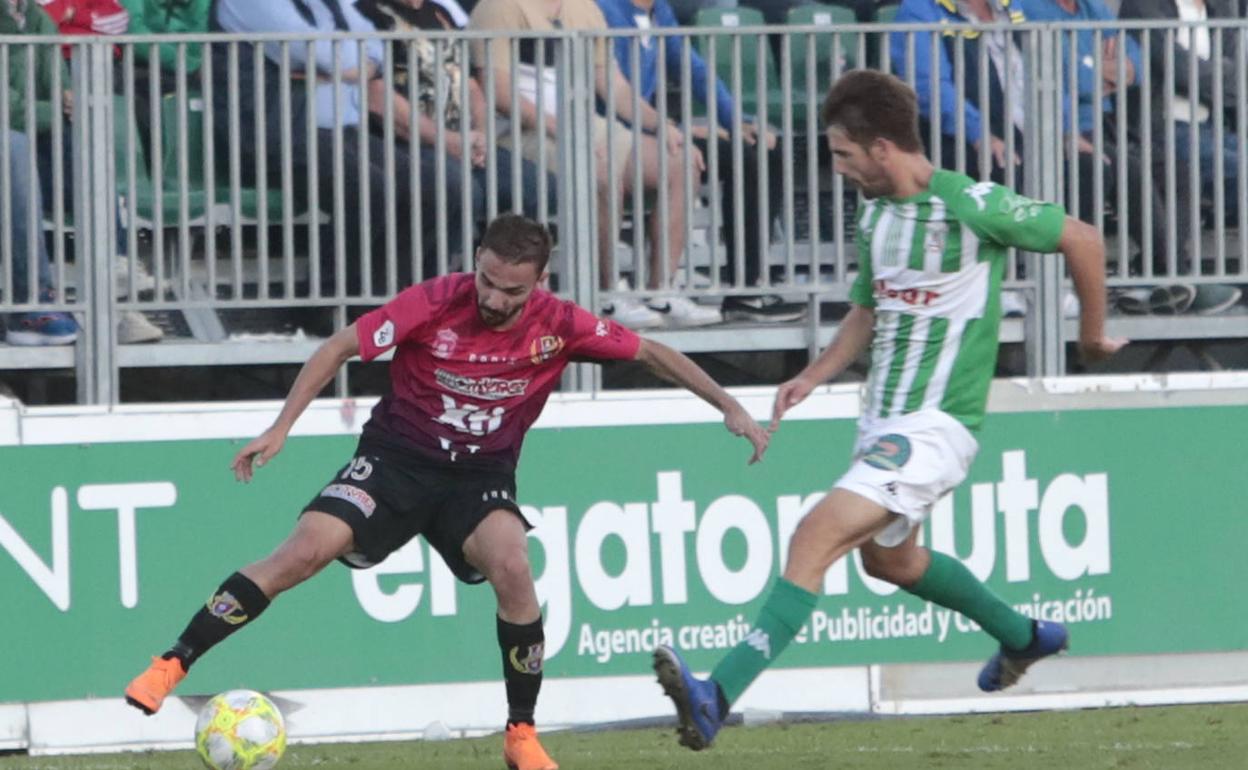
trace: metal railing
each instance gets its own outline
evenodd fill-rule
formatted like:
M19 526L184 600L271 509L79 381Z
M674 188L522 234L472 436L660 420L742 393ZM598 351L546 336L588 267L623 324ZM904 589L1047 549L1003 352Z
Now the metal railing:
M777 294L805 303L805 319L775 327L729 324L670 334L677 345L702 350L821 348L833 330L821 316L821 302L844 302L857 265L851 217L854 196L833 173L816 112L826 88L849 66L873 66L895 72L927 93L923 129L936 163L988 177L992 168L992 111L1024 117L1001 137L1007 159L1021 146L1021 166L1008 163L996 175L1031 196L1062 202L1106 231L1112 285L1248 282L1248 229L1239 224L1248 196L1248 157L1239 128L1248 127L1247 22L1209 22L1215 63L1234 36L1233 72L1215 66L1208 110L1213 133L1212 180L1192 158L1201 157L1200 131L1175 139L1180 100L1200 101L1177 86L1174 60L1180 32L1200 25L1144 22L995 25L823 25L532 34L471 31L407 35L193 35L0 39L0 72L21 60L28 74L23 83L0 82L0 153L10 160L0 171L0 313L69 311L84 321L73 348L0 349L7 366L74 366L83 403L115 403L121 366L303 360L311 343L260 347L230 340L223 314L321 309L340 325L412 282L470 264L473 242L482 224L502 210L524 211L553 225L559 246L552 268L557 292L596 310L613 301L681 294L711 306L726 296ZM1029 296L1031 310L1013 339L1027 344L1030 374L1061 374L1070 331L1061 314L1066 281L1060 260L1019 255L1007 269L1007 286ZM174 312L186 318L187 336L152 346L118 345L115 328L119 313ZM641 47L659 46L654 104L600 70L622 46L634 64L624 80L639 83ZM695 51L741 107L721 131L714 88L701 108L693 97ZM1142 39L1135 89L1105 90L1107 71L1125 79L1133 53L1121 45L1110 62L1099 55L1112 32L1130 30ZM1095 119L1081 153L1078 72L1089 67ZM1017 56L1023 87L991 92L992 72L1013 73ZM45 238L51 296L36 282L40 238ZM751 125L774 128L775 150L751 144ZM580 367L565 386L597 388L596 370ZM1088 64L1078 56L1078 35L1088 30L1097 53ZM978 136L968 130L967 99L985 115ZM161 69L158 45L176 46L176 67ZM954 110L941 110L944 75L953 83ZM14 87L24 90L24 115L9 115ZM1162 83L1148 63L1158 44L1163 47ZM47 83L35 79L40 57L54 62ZM194 73L186 65L192 50L204 64ZM1013 43L993 53L994 33ZM1198 82L1194 57L1185 75ZM1085 154L1112 164L1079 162ZM513 116L527 102L529 118Z

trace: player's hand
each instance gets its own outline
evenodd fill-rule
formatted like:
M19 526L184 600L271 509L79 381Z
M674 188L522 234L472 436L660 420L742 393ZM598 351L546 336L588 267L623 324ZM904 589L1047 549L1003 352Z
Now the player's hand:
M262 467L283 448L286 436L284 431L274 427L267 430L259 436L253 439L238 452L231 464L236 480L243 482L249 482L252 478L255 467Z
M747 464L753 464L761 460L771 439L769 433L741 407L737 406L725 414L725 424L727 428L733 435L744 436L754 446L754 452Z
M1079 350L1083 360L1090 363L1105 360L1116 353L1130 342L1125 338L1113 338L1102 335L1098 338L1087 340L1080 340L1079 345Z
M772 432L777 431L781 419L788 410L803 401L811 392L817 384L810 380L799 375L779 386L774 403L772 419L768 429Z

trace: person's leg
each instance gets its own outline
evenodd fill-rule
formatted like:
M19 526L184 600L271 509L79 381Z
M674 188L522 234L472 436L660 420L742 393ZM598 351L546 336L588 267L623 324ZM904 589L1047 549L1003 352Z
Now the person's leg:
M463 557L488 580L496 595L498 610L496 623L508 703L508 715L504 752L508 765L519 770L557 770L557 766L540 746L534 728L534 713L541 686L544 655L544 634L541 615L528 557L525 523L512 509L498 508L488 513L463 543Z
M634 146L633 152L640 153L645 189L656 193L655 210L649 221L650 253L650 274L647 284L650 289L669 286L679 268L685 247L685 226L687 215L685 204L685 183L683 171L685 150L672 153L653 136L642 136L640 144ZM665 179L660 179L660 156L667 153ZM664 231L660 209L666 213L667 225ZM631 153L625 167L631 169L634 161ZM667 244L666 253L661 249L665 233ZM626 178L626 191L632 182L630 173ZM640 218L644 218L644 213L634 213Z
M868 575L894 584L923 599L956 611L977 623L1007 649L1021 651L1031 644L1033 637L1032 620L1016 611L974 576L957 558L930 550L917 544L918 532L917 528L906 541L895 547L885 547L873 542L864 543L861 548L863 566Z
M353 531L345 521L329 514L310 510L301 516L292 533L271 555L228 576L192 618L172 646L126 688L125 696L128 703L150 715L159 710L164 700L199 657L239 629L255 620L278 594L302 582L317 573L333 560L351 551L353 544Z
M30 173L30 146L27 136L22 132L8 131L9 152L8 161L10 182L9 205L11 228L11 246L13 258L13 295L10 300L17 303L26 303L32 300L29 278L31 268L35 270L34 300L37 301L53 293L51 268L39 216L35 218L36 226L32 234L30 219L33 207L41 205L42 197L39 177ZM29 249L32 235L34 250Z
M791 540L788 559L782 578L776 582L746 638L734 648L715 667L708 681L694 679L673 649L660 646L655 652L655 668L660 682L677 707L681 743L697 751L708 746L734 703L763 671L771 665L792 640L815 607L826 570L841 557L887 527L896 517L881 505L857 493L839 487L834 489L801 521Z
M50 302L55 301L56 293L40 216L42 196L39 175L30 173L30 148L28 136L11 130L8 134L9 150L8 160L10 183L8 216L11 224L12 294L7 300L19 304ZM78 325L68 313L35 311L10 314L5 321L7 342L11 345L36 346L72 344L77 339ZM34 228L29 227L32 214L36 214ZM34 273L34 286L30 285L32 269Z

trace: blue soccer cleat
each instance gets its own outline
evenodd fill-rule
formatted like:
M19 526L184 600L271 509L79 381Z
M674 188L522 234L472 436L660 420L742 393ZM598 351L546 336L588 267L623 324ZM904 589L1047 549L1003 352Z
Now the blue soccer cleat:
M1062 652L1068 648L1068 631L1062 623L1043 621L1033 621L1033 640L1025 649L1016 651L1010 651L1003 647L991 658L981 670L978 677L978 687L985 692L993 692L1005 689L1017 683L1030 666L1042 658Z
M677 710L679 743L695 751L709 747L724 721L719 712L718 689L714 681L699 679L693 676L688 667L673 648L661 645L653 651L653 667L666 694L673 702Z

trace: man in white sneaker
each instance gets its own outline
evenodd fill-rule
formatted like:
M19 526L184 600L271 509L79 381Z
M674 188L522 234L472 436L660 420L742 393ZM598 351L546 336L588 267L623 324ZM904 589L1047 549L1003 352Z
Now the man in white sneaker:
M702 306L671 289L670 278L676 275L685 247L686 220L684 167L686 153L698 174L705 167L699 150L684 145L683 134L671 123L663 124L651 104L641 99L635 115L633 89L610 55L605 40L597 40L593 53L596 94L605 101L609 83L613 103L593 119L593 140L597 157L600 287L606 293L603 313L622 325L638 330L660 326L703 326L723 321L719 309ZM487 48L493 57L494 102L499 112L522 123L521 151L528 160L538 160L543 143L545 159L558 172L557 56L561 47L558 40L548 40L540 50L531 39L494 38L478 40L472 60L485 63ZM574 29L604 32L609 27L594 0L481 0L470 12L470 30L499 30L509 34ZM635 181L634 165L640 165L643 187L660 195L656 207L666 207L666 223L655 213L646 228L650 254L636 256L636 264L647 259L646 289L663 293L643 301L628 293L630 286L623 281L612 290L610 282L617 234L610 228L612 203L629 194ZM632 127L623 121L639 123L643 132L639 143L634 144ZM520 97L517 104L510 104L513 77ZM520 64L513 73L511 66L513 44ZM660 178L660 159L666 156L667 176ZM541 90L543 113L537 111L536 94ZM614 179L606 175L608 158L612 159ZM499 136L500 145L510 142L509 131ZM667 251L663 254L658 246L666 239ZM639 220L645 217L641 212L633 212Z

